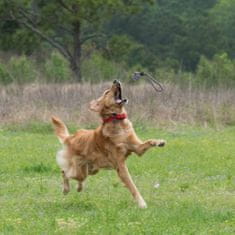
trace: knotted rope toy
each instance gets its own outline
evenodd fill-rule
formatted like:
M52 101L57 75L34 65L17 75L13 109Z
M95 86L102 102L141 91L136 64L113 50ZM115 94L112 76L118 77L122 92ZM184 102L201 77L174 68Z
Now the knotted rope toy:
M157 81L156 80L154 77L149 74L145 72L134 72L133 76L132 74L132 79L136 81L140 79L142 77L146 79L152 86L156 92L162 92L164 90L162 85Z

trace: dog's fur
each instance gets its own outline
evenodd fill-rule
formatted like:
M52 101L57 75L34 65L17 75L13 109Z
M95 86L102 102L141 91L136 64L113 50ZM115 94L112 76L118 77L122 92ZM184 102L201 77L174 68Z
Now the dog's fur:
M64 195L70 191L69 179L76 179L78 183L77 191L81 191L83 187L83 183L87 176L96 174L100 168L115 169L121 180L130 191L137 202L140 208L146 208L147 206L144 200L133 182L126 166L125 161L129 155L133 152L140 156L146 152L150 148L156 146L165 146L165 140L149 140L142 142L137 136L132 126L132 124L127 118L120 120L113 120L109 122L105 122L96 129L94 130L79 130L74 135L70 135L64 123L56 117L52 117L52 122L54 126L56 135L64 146L62 150L57 153L57 162L62 170L63 184L63 189ZM124 104L127 100L122 99L121 94L121 86L118 81L114 81L112 87L104 92L104 93L98 100L93 100L90 104L90 109L99 113L103 120L117 114L127 114L124 108Z

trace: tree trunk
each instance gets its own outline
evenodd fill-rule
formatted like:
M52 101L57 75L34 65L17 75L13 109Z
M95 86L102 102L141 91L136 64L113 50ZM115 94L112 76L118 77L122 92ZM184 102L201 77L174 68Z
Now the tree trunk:
M73 30L74 34L73 39L73 53L72 58L70 62L70 65L73 72L75 76L75 78L77 82L81 82L82 78L81 69L81 41L80 37L81 33L81 25L79 20L73 23Z
M81 62L80 64L80 59L76 61L73 57L70 61L70 67L72 71L76 81L79 82L81 82L82 78L80 66Z

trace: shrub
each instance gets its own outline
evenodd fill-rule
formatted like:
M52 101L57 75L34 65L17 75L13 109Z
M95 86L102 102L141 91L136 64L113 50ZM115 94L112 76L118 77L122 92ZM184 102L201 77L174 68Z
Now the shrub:
M23 55L18 57L15 56L11 58L8 64L8 67L13 80L18 83L21 84L34 81L36 78L36 71L34 68L33 63L29 60L31 59Z
M55 51L53 53L52 51L50 58L47 59L45 65L45 72L47 79L47 81L58 82L68 81L71 80L72 76L72 73L68 62L62 55Z
M206 57L202 56L199 63L196 73L196 81L197 83L201 83L208 87L220 85L234 85L235 83L235 61L229 59L227 54L225 53L219 55L215 55L212 60L208 60Z
M83 62L82 67L83 77L85 81L95 82L99 82L105 80L120 79L124 78L125 74L125 70L123 66L114 62L111 61L105 58L100 54L98 53L94 53L91 57Z
M4 84L8 84L12 82L13 80L12 76L11 76L6 67L5 64L1 64L0 62L0 83Z

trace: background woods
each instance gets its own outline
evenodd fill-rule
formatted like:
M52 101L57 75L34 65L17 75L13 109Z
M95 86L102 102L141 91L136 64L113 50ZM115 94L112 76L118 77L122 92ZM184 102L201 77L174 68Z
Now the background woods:
M41 0L0 0L0 79L2 83L38 81L69 81L73 80L96 81L109 79L113 76L124 76L136 69L144 69L154 73L171 73L171 76L163 75L167 78L172 77L173 82L191 79L197 83L205 83L209 86L213 86L219 83L231 85L235 80L235 0L169 0L147 1L135 0L131 1L117 0L79 0L59 1L51 0L47 1ZM179 73L187 73L179 79L175 79ZM12 67L18 71L14 74Z
M173 125L180 123L198 124L206 126L233 125L235 111L234 107L235 65L235 0L166 0L148 1L134 0L130 1L118 0L19 0L0 0L0 84L9 86L1 87L1 106L0 121L5 122L29 122L30 120L45 121L49 119L52 109L61 116L65 113L70 113L68 120L75 120L82 124L94 122L89 112L85 111L90 98L96 90L101 92L99 87L106 87L105 81L111 81L117 78L130 84L124 90L132 100L133 105L129 107L130 114L138 122L152 122L156 124ZM157 97L148 85L140 84L134 87L130 78L132 73L137 70L143 70L150 73L164 84L166 91ZM147 119L137 116L138 109L145 110ZM84 81L84 85L78 84L71 90L69 83ZM144 95L130 95L137 90L137 94L144 93ZM52 83L64 83L62 87ZM84 115L83 119L79 119L81 111ZM25 96L30 102L25 103ZM43 90L50 94L44 94Z
M127 13L132 14L140 8L140 3L138 0L134 1L118 1L100 0L96 1L92 0L72 0L68 1L60 0L39 1L35 0L27 1L16 1L12 0L8 1L3 0L1 5L3 22L2 27L3 32L6 26L11 37L21 31L21 36L27 40L20 49L20 53L26 53L30 54L37 50L41 50L37 47L43 47L45 42L49 45L51 49L56 49L67 61L75 77L78 81L81 80L81 65L82 47L85 42L95 37L99 37L98 29L101 24L110 18L114 13ZM17 47L12 46L7 43L5 49L8 50L15 48L17 51ZM38 42L36 48L35 46L34 41ZM16 43L13 38L13 44Z

